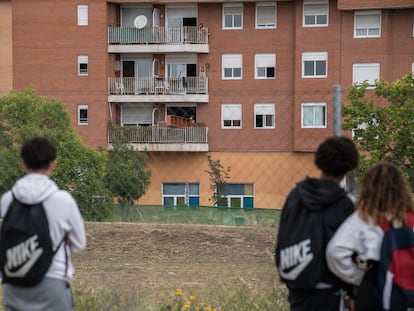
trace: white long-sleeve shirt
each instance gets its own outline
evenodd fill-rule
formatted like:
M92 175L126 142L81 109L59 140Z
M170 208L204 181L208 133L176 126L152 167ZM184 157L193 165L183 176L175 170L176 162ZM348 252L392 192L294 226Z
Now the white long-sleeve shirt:
M365 261L370 260L378 261L380 257L380 249L384 233L382 229L377 225L375 225L371 222L365 222L359 215L355 212L347 218L338 229L328 244L326 250L326 258L329 269L342 280L350 284L356 285L360 285L366 270L361 269L353 260L352 257L355 253L358 254L359 258Z
M47 175L32 173L26 175L17 181L10 191L6 192L2 197L0 202L1 216L5 216L13 199L12 192L16 198L23 203L28 204L35 204L43 201L44 208L49 224L49 228L54 250L66 234L70 241L70 246L66 245L68 253L68 266L67 273L65 276L66 267L65 246L61 246L55 255L47 273L46 277L69 280L73 277L74 269L70 257L70 252L78 252L82 250L86 247L86 240L84 224L76 202L69 192L59 189L55 183Z

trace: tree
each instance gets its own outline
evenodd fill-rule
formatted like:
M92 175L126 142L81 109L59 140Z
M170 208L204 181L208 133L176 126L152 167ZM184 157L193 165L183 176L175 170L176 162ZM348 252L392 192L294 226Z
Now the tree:
M204 171L209 174L210 180L210 191L213 195L208 199L213 202L214 206L227 206L227 201L225 197L226 193L226 186L227 182L226 182L229 178L229 174L231 170L231 167L224 168L220 160L213 160L209 154L207 157L209 168L209 170Z
M106 170L105 182L114 195L119 198L120 203L131 204L143 196L150 186L151 172L145 170L148 158L146 152L138 152L133 149L122 141L114 141L112 145L113 146L113 150L108 151L108 160Z
M377 82L372 94L367 94L368 83L367 82L350 87L348 97L349 103L343 105L342 111L344 117L343 130L353 130L353 139L359 146L361 153L361 159L358 171L363 172L370 166L379 161L388 161L399 167L408 179L414 191L414 172L413 168L414 150L414 81L411 73L401 79L392 82L388 82L383 79ZM378 99L375 104L374 99Z
M103 181L107 156L103 151L95 151L83 145L79 138L70 126L70 117L63 104L57 99L50 100L45 97L37 96L34 90L29 88L23 91L12 91L6 96L0 98L0 169L2 173L0 177L0 189L3 193L10 188L18 177L22 177L23 173L20 164L20 146L26 139L36 136L43 136L48 138L56 145L58 164L51 177L63 189L70 191L76 200L84 218L90 220L102 220L108 216L113 206L112 196Z

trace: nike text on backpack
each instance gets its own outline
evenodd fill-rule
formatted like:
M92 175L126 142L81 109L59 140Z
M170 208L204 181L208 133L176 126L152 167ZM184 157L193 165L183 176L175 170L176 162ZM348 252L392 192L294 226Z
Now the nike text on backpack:
M0 235L0 265L3 283L7 283L19 286L34 286L42 281L57 251L67 238L65 236L60 242L54 251L49 231L49 226L45 211L42 203L31 205L24 204L16 199L13 194L13 200L3 220ZM66 270L68 266L66 248L65 246L66 264Z
M311 213L307 208L293 208L284 213L280 222L278 239L275 251L275 262L281 281L291 288L314 288L323 277L325 270L320 267L325 264L324 245L323 214L317 212Z
M414 310L414 233L413 229L414 221L414 214L407 212L407 225L397 228L393 227L389 222L389 228L382 226L385 232L381 248L381 254L378 271L378 280L380 299L382 310L405 311L410 310Z

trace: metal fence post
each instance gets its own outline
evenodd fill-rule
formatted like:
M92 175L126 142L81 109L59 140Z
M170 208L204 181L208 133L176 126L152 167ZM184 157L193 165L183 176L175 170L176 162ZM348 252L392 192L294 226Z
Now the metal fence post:
M334 85L333 88L333 135L336 136L340 136L341 134L341 96L342 90L340 85Z

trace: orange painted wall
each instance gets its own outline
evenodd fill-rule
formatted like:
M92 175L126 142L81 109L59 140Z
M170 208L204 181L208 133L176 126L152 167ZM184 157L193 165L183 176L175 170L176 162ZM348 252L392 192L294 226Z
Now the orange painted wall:
M232 183L254 183L254 208L281 208L288 193L295 184L307 176L318 177L319 172L313 163L313 153L271 152L211 152L210 154L213 160L219 160L224 167L231 167L230 177L227 182ZM209 175L204 171L208 170L207 154L193 153L151 153L149 159L149 168L152 172L151 186L146 196L139 200L138 204L162 204L162 182L200 182L200 204L204 206L212 206L210 189Z

